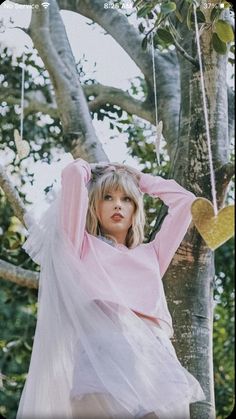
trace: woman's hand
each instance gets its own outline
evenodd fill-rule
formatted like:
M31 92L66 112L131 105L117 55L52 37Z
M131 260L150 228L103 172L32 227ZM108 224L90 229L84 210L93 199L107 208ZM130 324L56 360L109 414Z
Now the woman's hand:
M107 167L111 164L108 162L99 162L97 163L89 163L91 170L92 171L93 171L99 168L105 168L107 165Z

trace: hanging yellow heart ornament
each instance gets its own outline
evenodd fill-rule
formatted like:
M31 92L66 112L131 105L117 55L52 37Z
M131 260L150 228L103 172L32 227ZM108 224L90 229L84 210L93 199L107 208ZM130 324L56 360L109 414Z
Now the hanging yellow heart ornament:
M15 129L14 132L14 139L17 151L17 153L20 159L22 159L28 156L30 152L30 147L28 142L22 139L17 129Z
M234 235L234 205L227 206L220 210L216 216L214 210L212 203L208 200L204 198L198 198L192 203L191 210L194 224L202 237L208 246L211 250L215 250L229 239Z

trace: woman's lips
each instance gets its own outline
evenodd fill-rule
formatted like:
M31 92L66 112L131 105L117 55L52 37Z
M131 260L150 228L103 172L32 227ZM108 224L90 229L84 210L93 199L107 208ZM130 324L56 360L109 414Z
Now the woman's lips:
M115 221L119 221L124 218L121 214L114 214L111 218Z

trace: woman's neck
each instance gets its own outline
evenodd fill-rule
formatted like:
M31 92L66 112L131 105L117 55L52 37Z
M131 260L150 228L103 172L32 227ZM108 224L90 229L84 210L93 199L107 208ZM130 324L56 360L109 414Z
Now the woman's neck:
M117 244L124 245L126 246L126 236L122 235L113 235L106 233L103 231L101 231L102 236L103 236L109 239L114 241L116 245Z

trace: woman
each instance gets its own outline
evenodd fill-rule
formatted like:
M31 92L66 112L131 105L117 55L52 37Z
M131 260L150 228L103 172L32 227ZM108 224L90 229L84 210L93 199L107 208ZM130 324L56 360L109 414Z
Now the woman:
M172 322L168 309L161 280L185 234L191 220L190 206L196 197L173 181L145 174L124 165L114 164L90 165L82 159L77 159L63 170L61 194L38 225L26 216L30 231L29 237L23 248L41 265L38 320L29 372L19 408L17 418L60 418L99 419L106 418L189 419L189 403L205 399L203 392L197 380L181 366L169 338L173 335ZM168 213L156 238L148 244L142 244L144 223L143 193L162 199L168 207Z

